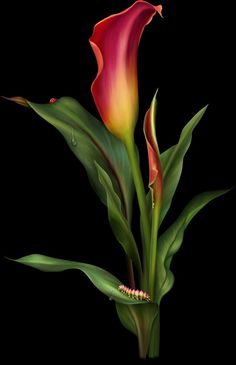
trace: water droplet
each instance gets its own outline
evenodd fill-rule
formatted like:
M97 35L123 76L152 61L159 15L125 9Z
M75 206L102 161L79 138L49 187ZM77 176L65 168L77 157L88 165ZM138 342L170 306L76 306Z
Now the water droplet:
M77 142L76 138L74 134L74 130L72 128L71 135L71 143L73 147L76 147L77 146Z
M152 203L152 207L154 210L155 205L154 200Z

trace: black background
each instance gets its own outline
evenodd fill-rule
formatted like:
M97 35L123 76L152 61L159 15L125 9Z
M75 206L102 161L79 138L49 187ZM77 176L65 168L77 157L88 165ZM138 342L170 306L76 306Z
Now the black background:
M137 359L136 339L121 326L115 312L114 304L96 290L80 272L68 272L52 274L42 273L7 261L4 256L15 258L32 253L38 253L97 264L112 272L122 280L126 280L125 262L122 250L113 237L107 222L107 213L88 184L86 174L58 132L30 111L19 106L0 100L1 135L1 238L0 251L1 311L1 357L8 356L8 362L16 357L32 364L47 359L54 363L66 357L65 364L86 363L92 360ZM226 6L209 1L170 1L162 1L164 20L156 17L145 31L141 42L139 56L140 117L136 133L142 156L145 156L146 150L142 134L142 120L157 87L159 87L159 101L157 131L161 151L175 143L183 126L200 108L209 103L209 109L195 132L191 148L185 160L183 176L167 224L172 222L193 195L209 189L229 188L235 184L235 140L233 110L230 87L233 83L233 76L229 14L231 10ZM197 216L186 231L184 245L172 264L176 282L172 291L163 299L161 325L161 358L152 363L168 363L169 359L191 363L195 359L222 359L223 364L233 353L233 342L230 332L233 320L232 292L234 288L233 272L234 258L235 191L212 203ZM88 42L94 23L131 5L132 1L100 1L38 5L21 4L2 9L1 36L0 81L1 95L10 96L21 95L32 101L47 102L51 97L74 96L88 109L96 114L89 87L96 74L96 63ZM147 177L147 157L141 157L142 168Z

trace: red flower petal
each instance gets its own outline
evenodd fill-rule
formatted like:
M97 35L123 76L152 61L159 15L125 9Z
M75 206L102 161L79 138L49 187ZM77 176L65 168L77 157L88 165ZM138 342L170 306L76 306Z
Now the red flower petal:
M132 6L120 13L111 16L101 21L95 25L93 33L90 39L90 43L95 54L98 65L98 72L91 89L96 106L103 120L107 127L113 134L122 139L129 133L133 133L137 119L138 109L138 93L137 70L137 53L140 40L144 28L152 19L157 11L161 16L161 5L154 6L147 2L139 0L135 2Z

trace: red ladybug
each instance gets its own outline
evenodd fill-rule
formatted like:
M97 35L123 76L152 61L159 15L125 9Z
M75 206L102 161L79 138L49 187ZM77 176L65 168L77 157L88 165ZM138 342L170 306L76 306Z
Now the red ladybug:
M51 104L56 102L58 100L55 98L51 98L49 102Z

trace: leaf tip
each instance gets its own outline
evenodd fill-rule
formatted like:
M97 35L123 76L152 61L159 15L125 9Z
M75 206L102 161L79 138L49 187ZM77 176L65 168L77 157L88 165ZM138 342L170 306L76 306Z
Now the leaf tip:
M29 105L27 99L24 98L20 96L10 97L1 96L1 98L2 98L9 101L15 102L15 103L25 107L29 108Z
M201 110L204 114L205 112L208 108L210 104L206 104Z

